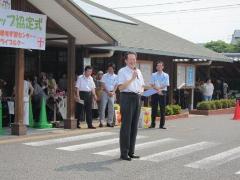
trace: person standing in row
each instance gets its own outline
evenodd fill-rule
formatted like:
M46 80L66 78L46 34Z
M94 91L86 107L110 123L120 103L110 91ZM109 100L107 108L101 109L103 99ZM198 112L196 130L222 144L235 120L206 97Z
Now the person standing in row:
M103 123L105 119L105 112L106 106L108 103L108 114L107 127L114 127L113 121L114 113L114 108L115 92L117 89L117 76L115 73L114 75L115 65L111 63L109 64L108 65L108 72L105 74L103 76L101 80L103 88L103 90L100 101L100 123L99 127L103 127Z
M206 83L203 84L202 89L203 97L204 101L210 101L212 100L213 90L214 92L214 87L212 83L210 78L207 78Z
M138 127L138 123L140 111L140 102L141 94L144 89L144 82L142 74L140 70L136 69L136 65L137 55L135 52L128 52L125 56L126 67L120 69L118 73L118 82L120 93L120 109L122 118L122 122L120 132L120 150L121 156L119 157L123 160L131 161L131 158L139 158L139 156L134 155L136 139Z
M23 108L24 106L23 110L24 108L23 114L24 118L23 116L23 123L28 126L29 126L29 103L31 100L32 94L33 96L34 89L32 85L26 76L25 74L24 81L24 104Z
M156 124L155 125L155 120L157 115L158 109L158 104L160 107L160 115L161 115L159 128L164 129L166 129L165 124L165 114L166 98L167 88L169 85L169 75L163 71L164 67L164 63L160 61L158 62L157 63L157 67L156 65L157 72L153 73L151 79L150 83L151 87L155 89L157 92L156 94L152 95L151 99L152 105L152 122L150 127L148 128L155 128Z
M84 104L80 109L80 112L79 112L81 115L84 109L86 114L86 118L87 124L89 129L96 129L92 124L92 99L93 97L96 101L97 99L97 97L95 91L95 84L92 77L91 78L92 71L92 67L90 66L86 66L84 70L84 74L79 76L76 83L76 99L79 103L82 99ZM78 117L78 120L77 127L80 128L80 121Z

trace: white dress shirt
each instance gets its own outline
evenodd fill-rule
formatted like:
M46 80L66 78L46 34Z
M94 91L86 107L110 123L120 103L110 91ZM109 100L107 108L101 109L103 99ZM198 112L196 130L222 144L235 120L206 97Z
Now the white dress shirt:
M107 74L104 74L101 80L102 83L104 83L105 87L108 92L113 91L118 82L117 75L115 74L105 73Z
M92 90L96 88L95 84L92 77L91 76L87 77L85 75L82 75L78 76L78 77L75 87L79 89L79 91L91 92Z
M152 73L152 75L150 83L152 85L154 85L159 88L159 87L164 86L166 86L161 90L167 91L167 86L169 86L169 76L168 74L164 72L160 73L158 72L154 72L156 73Z
M123 92L128 92L141 93L143 92L144 80L141 71L138 69L136 70L138 75L137 76L130 84L129 86L122 90L120 91ZM131 79L133 74L134 70L133 70L127 66L125 67L120 69L118 73L118 85L120 85Z

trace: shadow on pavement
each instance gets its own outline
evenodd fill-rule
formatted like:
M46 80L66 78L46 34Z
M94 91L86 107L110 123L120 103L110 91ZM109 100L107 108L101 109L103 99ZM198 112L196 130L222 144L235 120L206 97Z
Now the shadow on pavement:
M112 171L112 169L107 167L103 167L106 165L110 165L116 162L118 162L121 160L119 159L114 159L105 161L97 162L89 162L76 164L65 166L60 167L55 169L55 171L86 171L90 172L101 171Z

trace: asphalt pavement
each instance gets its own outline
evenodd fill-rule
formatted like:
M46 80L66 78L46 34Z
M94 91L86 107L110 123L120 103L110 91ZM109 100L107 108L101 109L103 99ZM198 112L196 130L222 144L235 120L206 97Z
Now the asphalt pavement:
M123 161L119 159L119 127L107 128L88 131L71 131L60 136L46 136L40 139L33 138L29 137L15 142L7 143L5 138L5 143L2 143L0 138L0 180L7 180L82 180L126 180L130 179L137 180L215 180L240 180L240 121L231 120L232 115L217 115L215 116L192 116L187 119L168 121L166 124L167 130L155 128L156 129L139 129L136 150L136 154L142 157L139 159L130 161Z

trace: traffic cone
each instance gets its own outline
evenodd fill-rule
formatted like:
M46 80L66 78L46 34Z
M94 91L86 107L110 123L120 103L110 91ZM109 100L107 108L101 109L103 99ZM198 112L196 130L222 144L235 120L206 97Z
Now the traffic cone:
M238 99L237 101L234 115L233 120L240 120L240 102Z
M52 124L49 124L47 119L46 106L45 98L42 98L42 100L40 114L39 122L36 122L35 128L43 129L46 128L52 128Z
M32 102L30 98L29 105L29 127L33 128L34 126L33 112L32 109Z
M4 132L2 124L2 103L0 100L0 135L4 134Z

